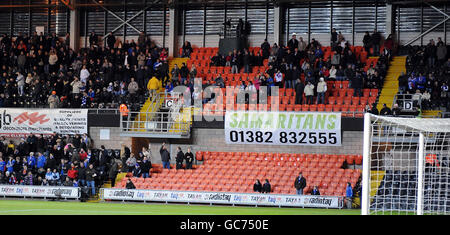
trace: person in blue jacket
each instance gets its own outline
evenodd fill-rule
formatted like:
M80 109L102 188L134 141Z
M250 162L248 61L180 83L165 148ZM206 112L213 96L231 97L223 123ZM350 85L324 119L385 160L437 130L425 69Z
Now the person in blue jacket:
M27 167L30 169L34 169L36 165L36 159L33 152L30 152L29 156L27 158Z
M12 156L10 156L8 161L6 165L6 170L11 173L14 171L14 166L16 162Z
M6 168L6 162L2 159L4 158L0 157L0 174L3 174L5 172Z
M46 157L41 153L38 154L38 155L36 167L39 169L40 168L44 168L46 163Z
M346 199L346 205L349 210L350 208L351 210L352 206L353 190L350 182L347 183L346 192L346 196L345 201Z

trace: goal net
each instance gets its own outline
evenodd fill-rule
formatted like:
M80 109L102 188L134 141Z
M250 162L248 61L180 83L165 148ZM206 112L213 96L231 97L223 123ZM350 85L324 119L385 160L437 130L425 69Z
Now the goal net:
M450 145L450 119L429 119L388 117L365 114L364 129L364 145L361 213L365 215L370 214L450 214L450 171L449 167Z

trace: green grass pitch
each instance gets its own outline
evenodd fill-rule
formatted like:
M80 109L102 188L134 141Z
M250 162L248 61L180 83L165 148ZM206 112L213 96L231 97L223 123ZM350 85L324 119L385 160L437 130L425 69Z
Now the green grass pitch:
M360 209L328 209L306 208L286 208L264 207L232 206L203 205L171 204L141 203L102 202L96 203L85 203L74 201L54 201L32 200L8 200L4 199L0 201L0 214L3 215L360 215Z

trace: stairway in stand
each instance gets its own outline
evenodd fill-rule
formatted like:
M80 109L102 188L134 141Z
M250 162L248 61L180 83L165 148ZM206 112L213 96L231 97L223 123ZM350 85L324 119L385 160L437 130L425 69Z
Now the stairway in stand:
M392 108L392 106L395 96L398 92L399 88L398 83L398 78L403 71L406 75L406 66L405 68L406 60L406 56L395 56L391 62L384 81L383 87L380 94L377 106L378 111L379 109L380 111L385 103L387 107Z
M141 108L140 111L141 112L139 120L146 120L147 118L145 113L148 112L157 112L159 108L162 103L160 102L158 103L160 103L157 108L157 110L154 110L150 109L150 105L152 104L152 101L149 97L147 100ZM170 73L175 64L177 64L179 68L182 64L187 62L189 58L173 58L169 60L169 75L171 78L171 74ZM143 123L141 123L139 128L143 128ZM161 89L162 92L165 89Z
M104 181L103 185L97 188L96 191L96 195L90 196L87 201L87 202L96 203L100 201L100 188L112 188L112 183L109 179L108 181ZM121 177L120 180L122 179Z

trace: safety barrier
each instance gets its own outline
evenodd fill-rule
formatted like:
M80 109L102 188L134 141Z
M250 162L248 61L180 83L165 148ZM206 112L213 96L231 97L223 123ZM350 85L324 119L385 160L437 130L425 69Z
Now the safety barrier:
M248 193L211 192L176 191L144 190L130 189L100 188L100 199L103 200L130 201L153 202L163 202L190 203L213 204L238 205L288 207L301 207L324 208L343 208L344 197L339 196L327 196L305 195L292 195L270 194Z

